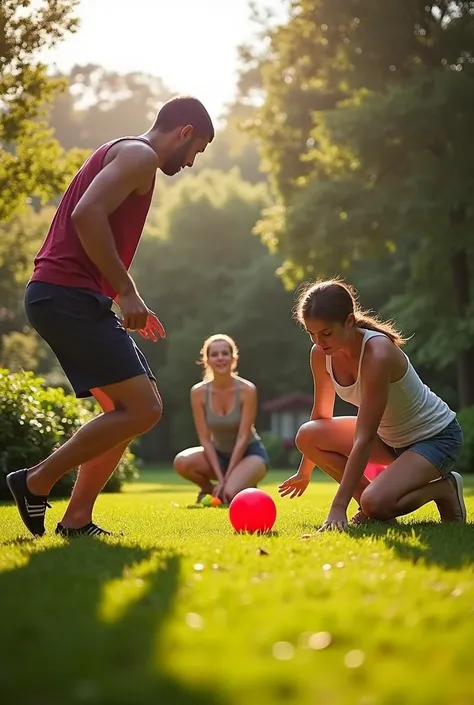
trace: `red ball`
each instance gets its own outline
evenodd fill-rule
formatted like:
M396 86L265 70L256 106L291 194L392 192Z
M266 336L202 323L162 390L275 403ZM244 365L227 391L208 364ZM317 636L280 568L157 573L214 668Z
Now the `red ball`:
M277 512L275 503L271 497L260 489L254 488L249 488L243 490L236 495L230 503L229 512L229 519L235 531L253 533L258 532L262 533L269 532L275 523Z

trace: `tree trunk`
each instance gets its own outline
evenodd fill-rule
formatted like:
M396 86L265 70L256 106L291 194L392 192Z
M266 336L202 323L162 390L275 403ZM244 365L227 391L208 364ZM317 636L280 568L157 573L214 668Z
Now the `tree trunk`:
M466 314L470 301L471 296L470 285L470 273L468 257L466 250L464 249L455 254L452 259L452 273L456 307L457 313L460 318L464 318ZM458 353L457 364L457 381L459 405L462 409L467 406L474 405L474 345L469 348Z

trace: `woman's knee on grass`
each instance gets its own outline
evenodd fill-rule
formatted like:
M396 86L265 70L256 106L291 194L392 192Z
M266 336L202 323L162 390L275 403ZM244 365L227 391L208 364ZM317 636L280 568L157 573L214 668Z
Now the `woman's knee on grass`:
M264 461L260 458L256 456L249 456L242 461L232 472L228 477L225 484L226 494L228 501L232 500L236 494L245 489L255 487L264 479L267 473L267 467Z
M235 478L232 478L227 481L225 485L225 498L227 502L231 502L234 497L241 491L250 487L255 487L257 483L247 482L242 482Z
M385 492L381 492L380 489L371 484L370 486L365 489L360 498L360 506L364 514L372 519L383 520L391 519L394 515L395 509L395 501L393 497L388 496Z
M207 477L213 479L214 475L206 458L203 448L199 446L186 449L177 454L173 462L174 469L180 476L191 481L195 481L197 477Z

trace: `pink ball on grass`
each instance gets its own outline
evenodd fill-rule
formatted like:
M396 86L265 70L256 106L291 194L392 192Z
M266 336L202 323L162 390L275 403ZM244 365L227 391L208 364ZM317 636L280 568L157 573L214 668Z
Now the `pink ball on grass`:
M271 531L276 520L277 512L276 506L274 501L268 494L261 490L256 488L248 488L238 493L233 499L230 504L229 511L229 518L232 525L236 532L261 533L266 533Z

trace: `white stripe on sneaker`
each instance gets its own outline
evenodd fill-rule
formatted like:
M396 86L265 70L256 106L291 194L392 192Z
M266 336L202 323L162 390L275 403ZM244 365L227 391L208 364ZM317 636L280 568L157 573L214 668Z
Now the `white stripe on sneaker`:
M30 517L41 517L45 515L46 511L46 501L40 504L30 504L25 497L25 507L27 512Z
M88 530L87 533L92 536L100 535L102 532L99 527L95 526L91 526Z

